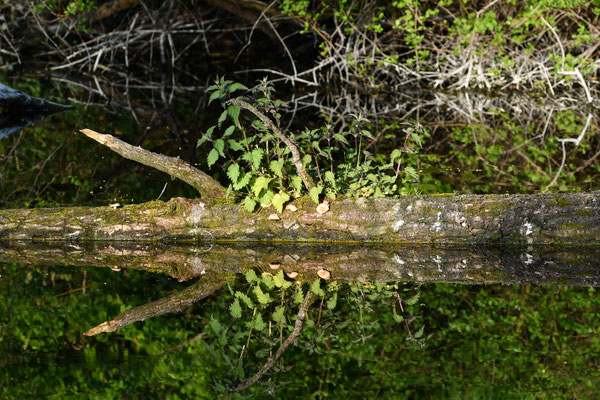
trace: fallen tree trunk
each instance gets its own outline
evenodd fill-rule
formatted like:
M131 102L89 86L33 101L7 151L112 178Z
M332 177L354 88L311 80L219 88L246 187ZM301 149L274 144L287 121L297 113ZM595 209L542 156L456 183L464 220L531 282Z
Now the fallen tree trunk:
M159 155L126 143L110 135L83 128L82 133L125 157L158 169L181 179L195 187L202 196L202 200L177 198L166 202L157 201L117 208L109 207L86 208L80 207L0 211L0 239L50 241L55 240L78 241L84 240L187 241L260 241L396 243L491 244L597 244L600 237L600 193L525 195L463 195L409 196L399 198L359 199L346 199L316 206L309 198L300 198L293 201L294 207L286 207L282 213L269 212L273 207L253 214L226 198L224 188L210 176L177 158ZM306 173L301 166L297 166L299 176Z
M489 244L597 244L600 237L600 195L596 193L574 194L514 195L456 195L400 198L396 199L347 199L330 203L328 212L320 214L310 199L300 198L295 201L297 212L286 209L280 214L267 212L249 213L240 205L208 205L199 200L176 198L167 202L157 201L117 208L105 207L90 208L80 207L0 211L0 239L25 240L68 240L203 241L271 241L402 243Z

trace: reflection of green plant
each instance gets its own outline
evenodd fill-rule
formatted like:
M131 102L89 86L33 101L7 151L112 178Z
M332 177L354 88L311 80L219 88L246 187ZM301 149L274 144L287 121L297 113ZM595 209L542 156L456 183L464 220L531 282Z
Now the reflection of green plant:
M264 366L279 360L273 359L283 346L296 339L293 335L301 333L302 339L295 341L295 345L308 354L323 352L341 336L354 336L361 344L368 341L377 322L374 311L382 305L392 311L389 323L396 324L400 330L406 330L408 342L421 348L430 337L424 337L424 324L414 316L418 313L420 293L410 286L402 288L397 284L352 282L348 283L330 282L325 284L320 279L304 284L287 280L281 269L274 275L262 273L259 277L253 269L245 273L246 285L230 290L228 310L232 319L224 318L225 314L213 315L207 325L206 333L213 338L213 357L226 363L229 375L224 382L215 383L215 390L226 392L228 386L247 387L243 382L248 382L251 371L264 370ZM306 313L302 318L303 330L298 331L298 319L301 313ZM315 307L303 309L313 303L313 297L316 301ZM403 300L404 293L408 293L408 300Z
M250 212L258 205L265 207L272 205L281 213L285 203L293 197L298 197L306 190L313 201L318 203L322 195L334 199L337 195L374 197L393 196L412 192L418 177L417 171L409 166L401 170L403 153L414 153L428 134L421 125L409 125L404 131L406 138L403 149L394 151L389 159L382 155L373 156L366 148L368 143L377 139L366 129L369 121L361 116L355 116L352 124L347 131L335 132L329 124L319 129L307 129L296 135L281 128L280 107L286 107L286 103L272 98L273 88L264 81L251 91L250 95L230 99L230 95L239 90L248 90L245 86L220 78L208 89L211 93L209 101L219 100L224 109L218 119L217 125L211 126L198 142L198 146L210 140L212 147L207 157L207 163L210 168L220 160L225 160L223 168L230 181L228 192L240 190L243 194L243 203ZM251 111L250 126L246 128L240 121L241 107ZM295 153L295 145L305 154L301 159ZM227 126L221 135L215 135L215 129ZM310 176L303 178L304 168ZM318 183L311 182L315 177ZM230 125L224 123L229 119Z

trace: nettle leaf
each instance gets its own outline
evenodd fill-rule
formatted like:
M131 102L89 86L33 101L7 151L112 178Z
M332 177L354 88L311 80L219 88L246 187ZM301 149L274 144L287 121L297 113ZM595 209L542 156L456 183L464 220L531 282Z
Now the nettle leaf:
M235 126L240 126L239 122L240 108L241 107L234 105L232 105L227 108L227 113L229 114L233 121Z
M235 294L236 298L237 298L241 299L244 304L250 309L254 309L255 308L254 304L250 298L250 297L243 293L238 291L237 290Z
M283 158L278 160L274 160L269 163L269 169L277 176L281 178L283 177L283 173L282 172L284 162Z
M256 180L253 186L253 191L256 197L257 196L258 196L263 189L267 188L269 182L271 180L263 176L259 176Z
M416 170L412 167L410 166L408 166L404 168L404 172L410 177L415 180L418 180L418 174Z
M249 90L245 85L236 82L236 83L231 84L228 89L229 93L233 93L234 91L242 89L245 90Z
M207 163L209 168L218 160L219 156L219 154L217 150L213 148L210 152L207 158Z
M208 324L212 329L214 332L214 333L218 335L221 331L222 330L222 326L220 322L213 316L211 316L211 318Z
M229 136L234 132L235 128L235 126L234 125L230 125L225 131L223 135L223 137L225 137Z
M257 313L255 317L252 321L246 323L247 328L249 329L253 329L259 331L260 331L264 330L267 326L262 317L261 313Z
M271 275L263 275L262 278L261 282L270 290L274 288L275 286L273 279Z
M246 196L242 204L244 205L248 212L253 212L256 205L256 201L250 197L248 196Z
M393 308L393 318L395 322L400 323L404 321L404 317L398 314L397 313L395 306Z
M220 127L225 120L227 116L227 110L226 110L222 112L218 120L218 126Z
M323 186L319 185L317 186L315 186L310 189L309 194L310 198L317 204L319 204L319 196L322 192L323 190Z
M285 280L283 270L280 269L279 271L273 278L274 283L276 287L286 289L290 287L291 286L291 282Z
M321 290L320 283L320 279L316 279L311 285L311 288L310 288L312 292L319 296L324 296L325 294L325 293L322 288Z
M267 304L271 302L272 301L268 293L264 293L261 288L258 285L254 287L254 293L256 296L259 303L263 304Z
M249 283L255 282L259 282L259 280L254 270L250 269L245 273L246 281Z
M346 138L343 135L339 134L334 134L333 137L340 142L348 146L350 145Z
M261 195L260 202L261 206L266 207L267 207L270 205L271 205L274 195L273 191L271 190L266 190L262 196Z
M257 169L259 168L264 152L261 148L256 148L252 150L252 163L254 168Z
M234 163L229 166L226 173L229 178L234 184L238 182L238 180L240 173L240 169L239 164Z
M425 326L424 325L414 334L414 338L417 339L418 339L423 336Z
M296 292L293 296L293 299L294 303L299 304L303 302L304 300L304 295L301 286L297 286Z
M334 173L330 171L326 171L325 174L324 178L326 182L328 182L334 187L336 186L335 177Z
M302 190L303 183L301 178L297 175L293 175L291 179L290 186L299 194Z
M216 99L221 97L222 95L221 91L219 90L217 90L210 95L208 104L209 104ZM211 87L213 87L212 85Z
M274 313L273 311L272 317L273 321L282 323L285 322L285 317L284 313L285 311L285 307L281 306L279 306Z
M336 309L335 308L337 304L337 293L334 293L333 297L326 302L327 308L330 310Z
M422 147L422 140L421 136L415 133L416 132L411 132L410 135L413 140L417 143L419 147Z
M370 139L375 140L375 137L370 133L371 132L367 130L363 130L359 133L364 136Z
M420 297L420 292L418 293L409 299L405 301L406 304L411 305L415 305L418 301Z
M275 194L272 199L272 205L277 209L278 213L282 213L283 209L283 206L286 202L290 200L290 196L286 193L284 192L280 192L276 194Z
M231 315L235 318L241 318L242 312L242 311L239 300L237 297L234 302L230 305L229 310Z
M202 144L208 140L212 139L212 134L216 126L212 125L214 126L209 127L205 134L199 139L197 143L197 147L198 147Z
M225 157L223 150L224 150L225 143L223 139L218 139L213 143L214 149L215 149L220 153L218 154L222 157Z
M238 182L233 185L234 190L239 190L242 188L243 188L248 185L252 177L252 174L250 173L244 173L244 174L238 181Z
M231 139L229 139L227 143L230 148L235 151L240 151L244 149L244 146L239 142L235 140Z

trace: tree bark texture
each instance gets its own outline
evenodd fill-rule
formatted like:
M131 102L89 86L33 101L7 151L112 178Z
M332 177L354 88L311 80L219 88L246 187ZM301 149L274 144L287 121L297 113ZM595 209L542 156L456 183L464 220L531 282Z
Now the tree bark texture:
M316 205L307 198L296 199L297 212L286 209L280 215L265 209L255 214L247 212L243 206L222 204L209 205L199 200L176 198L166 202L156 201L119 208L103 207L92 208L80 207L37 209L0 210L0 239L49 241L118 240L148 241L235 242L257 241L266 242L315 242L477 244L515 244L598 245L600 236L600 193L579 193L575 194L514 195L448 195L391 199L347 199L331 202L329 211L323 214L316 211Z

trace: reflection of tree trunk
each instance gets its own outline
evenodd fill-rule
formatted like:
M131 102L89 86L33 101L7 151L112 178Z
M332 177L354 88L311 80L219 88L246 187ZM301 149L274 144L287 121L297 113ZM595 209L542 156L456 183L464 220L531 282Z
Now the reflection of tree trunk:
M241 391L251 386L259 380L266 372L270 370L273 366L280 358L288 347L299 337L303 329L304 322L306 315L308 309L314 300L315 296L313 292L309 290L303 302L299 308L295 323L294 329L277 351L275 355L269 358L263 367L253 376L240 384L234 388L234 391Z
M189 287L175 293L165 298L140 306L129 309L114 318L95 327L84 333L85 335L90 336L105 332L111 332L135 322L145 320L160 315L173 312L180 312L196 302L210 295L220 288L224 281L222 280L201 279Z
M183 281L205 274L212 279L226 279L236 273L244 273L249 269L257 267L265 271L274 272L270 265L277 265L286 273L298 272L297 281L312 281L317 278L317 271L325 267L331 274L331 279L347 281L378 281L449 282L473 284L505 284L522 283L586 286L600 286L600 246L575 247L571 248L536 246L521 247L515 246L486 247L482 246L435 246L394 244L378 245L313 245L293 243L271 245L254 243L191 245L156 243L108 242L56 242L34 243L23 241L0 241L0 260L6 262L45 265L115 267L167 274Z

